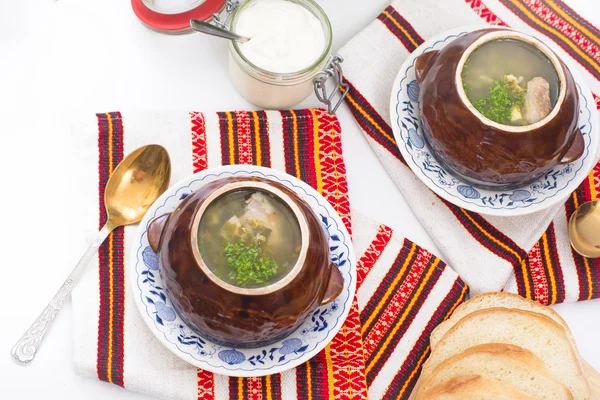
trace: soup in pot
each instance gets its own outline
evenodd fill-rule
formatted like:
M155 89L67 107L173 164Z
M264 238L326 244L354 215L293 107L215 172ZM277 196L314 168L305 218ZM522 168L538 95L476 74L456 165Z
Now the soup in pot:
M463 87L470 102L481 114L495 122L506 125L520 126L533 124L540 121L550 114L557 101L560 85L559 78L553 64L547 56L529 43L514 39L498 39L484 43L472 52L465 63L461 74Z
M206 209L200 220L198 235L200 254L207 267L220 279L235 286L250 288L264 287L277 282L288 274L297 262L301 249L301 232L299 224L293 212L284 201L268 192L255 189L241 189L226 193L214 200Z

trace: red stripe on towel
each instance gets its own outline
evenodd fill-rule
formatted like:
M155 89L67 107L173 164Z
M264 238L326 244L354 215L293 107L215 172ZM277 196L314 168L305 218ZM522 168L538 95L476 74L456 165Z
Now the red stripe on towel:
M438 307L402 365L387 388L383 396L383 400L407 400L412 392L420 374L422 366L430 352L429 339L432 331L442 322L450 316L457 306L461 304L465 299L468 293L468 288L458 277L454 283L448 294Z
M401 42L409 52L413 52L418 46L424 42L423 38L416 32L410 23L399 14L391 4L380 14L378 18Z
M363 341L365 349L366 371L367 385L371 385L402 339L442 274L446 265L439 259L423 249L412 244L416 249L417 257L408 267L408 272L403 280L394 285L393 291L388 291L389 295L387 304L380 306L384 310L377 318L372 328L366 337L363 329Z
M124 352L125 281L124 270L124 228L120 227L114 230L100 247L99 252L99 288L100 304L98 328L97 369L98 379L124 387ZM99 192L100 214L100 228L107 222L104 200L104 190L110 176L123 158L123 127L120 113L97 114L99 133L98 139L99 153Z
M207 151L205 118L203 114L198 112L190 112L192 139L192 160L194 173L207 169L208 165L207 157L208 149Z
M208 168L208 160L207 156L208 152L206 137L206 129L205 118L203 114L199 112L190 112L192 147L192 156L193 172L196 173L204 170ZM197 400L215 400L214 385L214 374L208 371L201 369L197 369Z
M391 240L393 232L390 228L384 225L379 225L375 238L357 262L357 290L359 289L369 273L379 259L381 255Z
M490 25L503 26L507 27L508 25L498 17L480 0L465 0L466 3L483 19Z

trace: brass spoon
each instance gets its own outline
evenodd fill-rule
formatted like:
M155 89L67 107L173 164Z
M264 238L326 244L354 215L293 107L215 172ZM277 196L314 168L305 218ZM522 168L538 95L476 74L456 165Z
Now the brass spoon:
M585 203L578 207L569 220L569 237L572 247L580 254L585 257L592 258L600 258L600 199Z
M120 226L138 223L152 204L168 187L170 181L171 167L169 156L166 150L158 145L149 145L140 148L131 153L117 166L106 185L104 197L108 219L106 223L67 279L41 314L13 347L11 353L13 359L19 364L27 365L33 360L45 334L62 306L64 300L70 293L83 274L85 269L111 231Z

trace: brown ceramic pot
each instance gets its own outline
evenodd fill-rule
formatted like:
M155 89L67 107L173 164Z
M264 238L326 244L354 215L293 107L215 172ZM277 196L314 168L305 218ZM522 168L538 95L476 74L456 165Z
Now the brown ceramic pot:
M564 164L574 161L583 154L584 146L583 138L577 124L579 110L578 95L572 75L563 62L545 45L537 39L513 30L491 28L474 31L455 39L441 50L426 52L417 58L415 66L416 78L420 85L420 97L421 115L424 137L433 154L438 161L461 179L473 185L491 189L513 189L530 183L538 179L558 164ZM555 106L547 117L535 124L524 126L511 126L499 124L485 117L476 110L467 98L463 88L461 73L465 62L476 48L488 41L508 38L523 41L534 46L547 56L554 66L560 81L559 95Z
M150 246L159 256L159 271L171 301L180 315L192 329L214 342L235 347L254 347L270 344L292 333L314 309L335 299L343 290L343 279L337 267L331 262L327 236L317 217L308 204L295 193L280 183L260 178L232 178L216 180L204 186L186 198L174 212L157 218L149 224L148 235ZM302 245L298 261L287 275L269 286L261 288L244 288L235 286L221 280L213 274L203 261L198 246L198 227L203 214L209 204L223 194L244 188L251 188L270 193L285 202L294 213L301 229Z

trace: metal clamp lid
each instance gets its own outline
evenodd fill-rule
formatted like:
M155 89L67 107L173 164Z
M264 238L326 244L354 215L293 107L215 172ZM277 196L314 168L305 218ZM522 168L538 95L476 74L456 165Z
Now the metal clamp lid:
M221 13L214 13L212 18L212 22L217 26L224 29L229 30L229 29L226 23L229 18L230 18L232 13L240 4L239 0L226 0L224 10L221 11Z
M338 55L334 55L331 60L328 66L314 81L314 90L318 100L325 104L330 114L334 114L342 103L348 92L349 85L344 79L341 64L344 60L342 56ZM326 85L327 81L332 77L334 85L334 89L329 95ZM333 101L338 91L340 93L336 101Z

